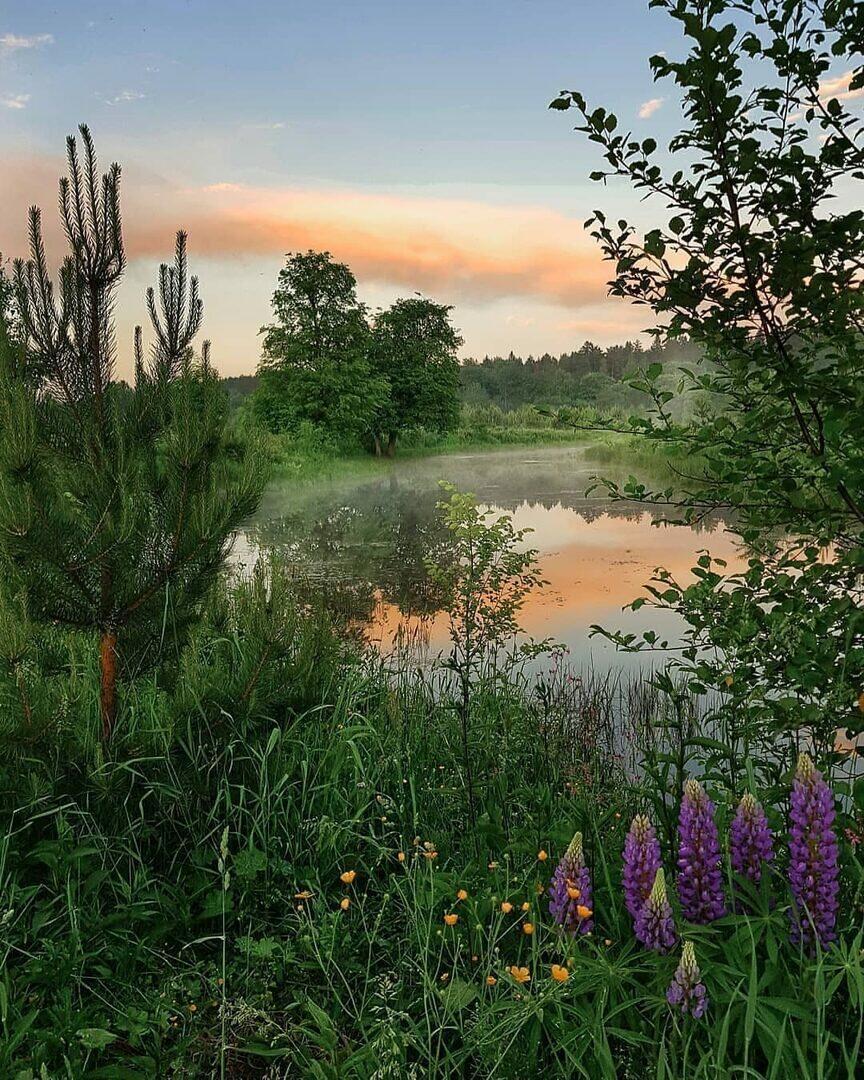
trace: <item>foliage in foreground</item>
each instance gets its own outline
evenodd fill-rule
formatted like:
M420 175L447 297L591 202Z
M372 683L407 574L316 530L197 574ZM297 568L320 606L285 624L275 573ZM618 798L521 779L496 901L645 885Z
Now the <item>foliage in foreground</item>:
M172 693L141 680L106 762L86 718L94 690L73 699L71 681L50 754L7 739L0 779L5 829L0 857L3 1039L0 1070L11 1076L67 1071L76 1076L460 1076L523 1076L535 1066L561 1076L715 1076L746 1063L754 1076L852 1076L864 1014L861 923L864 880L854 841L862 832L861 805L839 804L842 875L838 943L814 957L790 943L786 900L770 901L774 878L746 893L751 911L699 927L675 918L695 950L710 1000L710 1023L674 1014L665 997L680 957L646 952L635 940L620 878L627 823L639 808L652 813L665 851L675 851L676 808L666 795L702 766L724 835L738 802L695 719L648 687L616 687L572 673L559 653L544 679L472 675L472 703L467 730L444 685L360 659L290 602L292 578L276 566L214 601L207 624L197 631ZM551 869L578 828L593 875L593 934L563 936L547 910ZM778 837L785 832L788 768L780 769L776 787L755 788ZM723 878L729 897L742 887L724 856ZM777 874L786 874L786 858L778 843ZM474 768L469 801L465 754Z

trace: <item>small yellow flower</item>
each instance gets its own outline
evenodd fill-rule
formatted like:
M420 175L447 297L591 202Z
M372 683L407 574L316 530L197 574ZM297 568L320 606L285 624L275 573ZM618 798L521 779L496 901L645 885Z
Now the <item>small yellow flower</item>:
M592 910L584 905L578 905L576 911L577 909L577 914L581 919L585 919L589 918L593 914Z
M524 933L529 936L533 935L535 928L533 924L529 922L525 922L522 927Z
M299 900L307 900L313 897L313 893L307 889L302 891L294 894L294 899Z
M445 972L441 974L440 979L441 982L447 982L449 979L449 972Z
M552 979L558 982L566 982L570 976L570 972L564 967L554 963L551 967L551 975Z
M188 1007L189 1011L193 1013L197 1011L197 1005L194 1003L190 1003Z
M513 905L510 901L505 901L500 904L501 911L505 914L509 914L513 909Z
M497 978L493 975L488 975L485 981L488 986L494 986L497 982Z
M537 853L537 860L541 862L545 862L548 858L548 854L543 848Z
M734 679L732 675L727 675L724 680L726 686L731 687L734 683Z
M569 899L573 900L577 900L581 898L581 893L579 889L574 887L568 886L567 890Z
M454 926L458 922L459 916L454 913L449 913L444 915L444 921L447 926Z
M436 850L424 850L422 853L425 858L430 861L436 859L438 854Z
M340 902L340 906L341 910L346 911L350 908L350 898L344 897Z
M397 858L399 862L404 862L406 858L405 851L401 851L397 853Z
M608 939L604 939L604 945L608 947L609 947L613 944L612 940L607 938Z
M529 902L525 901L521 906L521 911L525 912L529 911L531 906Z
M535 886L535 891L538 896L542 895L545 890L545 886L538 882Z
M356 871L352 870L348 870L340 874L340 881L345 884L348 885L352 884L356 877Z
M524 984L530 981L531 976L528 968L514 965L507 969L514 980L521 984Z
M456 893L457 900L462 901L466 900L469 894L465 889L461 889Z

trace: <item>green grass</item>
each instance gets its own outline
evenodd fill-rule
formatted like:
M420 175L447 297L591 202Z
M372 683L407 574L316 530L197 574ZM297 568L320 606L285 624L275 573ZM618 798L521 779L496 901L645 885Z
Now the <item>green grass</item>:
M294 610L290 577L277 570L218 598L173 679L143 680L127 690L123 719L109 760L92 737L97 725L91 670L81 655L80 694L45 715L39 755L31 738L7 738L0 773L4 829L0 841L2 977L0 981L0 1076L199 1077L565 1077L855 1076L864 1012L860 917L863 872L846 844L840 947L813 961L789 945L783 887L752 897L753 913L690 929L711 1001L707 1022L672 1016L663 996L678 959L638 949L620 895L620 855L629 816L675 789L638 778L637 762L646 748L664 752L665 700L647 686L578 677L559 662L542 685L525 673L475 686L469 736L478 807L476 828L470 828L461 732L443 689L405 663L390 671L339 641L316 614ZM545 892L554 865L576 829L582 830L594 879L594 934L581 940L562 936L549 917ZM731 814L734 792L714 790L723 827ZM674 814L662 838L670 869ZM770 808L773 823L782 834L782 796ZM550 977L553 963L570 971L565 983ZM528 969L529 982L515 981L512 967Z

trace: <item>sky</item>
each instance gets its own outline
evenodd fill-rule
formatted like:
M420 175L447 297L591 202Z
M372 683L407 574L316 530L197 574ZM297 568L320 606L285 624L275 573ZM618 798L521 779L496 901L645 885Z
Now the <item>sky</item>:
M582 223L595 206L649 225L651 212L625 189L592 185L587 174L599 164L596 150L574 131L575 114L547 109L560 89L575 89L617 113L621 127L662 140L678 128L678 107L651 79L648 56L681 49L678 26L640 0L426 0L300 3L295 0L76 0L2 0L0 15L0 251L6 257L25 253L27 205L43 206L49 252L59 259L63 244L56 220L56 185L63 168L64 139L82 121L90 125L103 166L116 159L123 167L124 231L130 263L117 305L121 368L129 364L132 326L144 319L143 292L172 252L175 229L188 229L190 264L199 277L214 360L224 375L254 372L279 270L290 250L325 249L354 269L361 298L374 309L417 291L454 306L453 317L465 340L462 355L560 353L591 339L605 346L635 336L647 326L647 311L605 297L610 274Z

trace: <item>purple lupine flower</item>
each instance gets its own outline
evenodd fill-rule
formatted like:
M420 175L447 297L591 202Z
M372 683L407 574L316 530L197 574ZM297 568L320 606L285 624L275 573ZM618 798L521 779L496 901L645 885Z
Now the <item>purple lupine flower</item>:
M799 754L790 800L790 884L793 895L791 914L793 944L803 943L811 953L817 945L823 948L836 937L834 930L838 906L838 843L832 827L835 818L834 801L831 790L806 753Z
M657 871L661 864L661 851L656 832L647 815L639 814L634 817L625 841L623 856L622 884L627 908L634 922L651 892Z
M593 907L592 886L590 872L584 862L582 834L577 832L557 866L549 890L549 911L556 922L572 934L589 934L593 928Z
M636 938L644 947L662 954L671 950L677 942L677 938L671 906L669 902L666 888L664 871L662 867L657 870L650 894L641 909L635 921L634 930Z
M693 942L688 941L683 944L681 959L666 993L667 1000L673 1008L678 1008L684 1014L688 1013L697 1019L704 1015L708 1004L707 990L701 980L701 974L696 960Z
M725 915L719 840L714 815L714 805L699 782L691 779L686 782L680 810L679 822L678 895L685 918L694 923L708 923Z
M734 871L757 885L761 880L763 863L773 860L772 834L763 809L749 791L742 798L730 827L730 850L731 864Z

